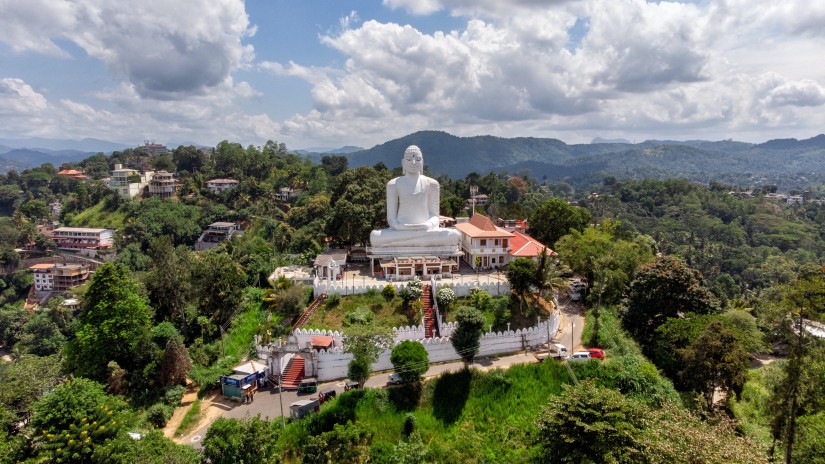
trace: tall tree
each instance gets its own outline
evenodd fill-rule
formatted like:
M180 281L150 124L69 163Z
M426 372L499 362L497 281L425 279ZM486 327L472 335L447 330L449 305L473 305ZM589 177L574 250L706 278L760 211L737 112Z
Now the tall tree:
M150 244L148 253L152 260L150 269L145 278L145 283L152 306L155 310L155 317L158 322L166 320L175 321L185 336L187 332L187 323L184 309L192 297L192 286L191 275L192 269L191 254L188 248L181 246L174 248L171 237L164 235L153 240Z
M485 327L486 321L482 313L477 308L466 306L462 306L457 309L456 314L456 320L457 326L452 333L450 337L451 343L456 351L465 363L465 367L468 367L473 361L480 348L480 339L483 333Z
M627 307L623 315L623 325L642 345L649 345L656 329L672 317L678 317L687 313L704 314L712 313L717 311L716 303L711 293L704 285L701 273L688 267L683 260L670 256L660 256L650 263L641 267L630 287Z
M67 349L67 363L75 374L105 382L109 361L115 361L121 366L131 372L141 367L138 346L148 339L151 317L150 310L145 300L141 297L136 284L131 278L124 265L108 262L96 271L89 287L84 296L82 309L78 317L79 325L75 339L69 342Z
M332 214L327 225L327 232L345 245L349 245L366 242L370 232L386 223L386 183L389 179L388 172L378 171L370 167L360 167L347 170L338 177L338 187L334 190L331 200L330 207Z
M552 247L560 237L568 234L572 230L582 231L590 224L591 214L587 209L571 205L566 201L559 198L550 198L533 211L529 218L529 231L531 235L541 242Z
M587 463L622 463L645 462L640 441L640 432L645 429L646 412L643 406L625 397L617 391L596 385L589 381L585 381L576 387L564 385L561 395L551 397L549 403L541 412L538 419L538 432L535 439L541 454L542 462Z
M716 391L720 390L726 393L728 399L733 395L739 396L747 378L747 373L750 363L750 357L736 333L721 321L717 320L708 324L704 330L688 348L681 352L685 363L685 370L682 374L684 383L695 392L702 394L708 410L714 406L713 398Z
M160 384L164 387L171 385L185 385L187 376L192 367L192 363L189 356L187 349L180 336L174 336L167 342L160 368Z
M807 377L810 364L805 362L806 358L821 347L822 342L811 335L805 327L806 321L813 320L821 322L825 317L825 268L803 269L799 277L788 289L785 296L783 313L778 315L778 326L789 343L789 354L783 378L775 388L773 399L772 433L775 447L779 442L785 444L785 463L789 464L793 462L794 445L797 439L797 418L805 412L806 403L811 401L810 396L805 394L812 388L804 382Z

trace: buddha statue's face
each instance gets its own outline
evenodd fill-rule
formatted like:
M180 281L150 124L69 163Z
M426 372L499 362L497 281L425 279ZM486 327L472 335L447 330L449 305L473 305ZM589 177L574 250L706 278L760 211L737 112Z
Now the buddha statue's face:
M418 147L414 146L410 146L405 152L402 161L402 166L404 174L423 174L423 155Z

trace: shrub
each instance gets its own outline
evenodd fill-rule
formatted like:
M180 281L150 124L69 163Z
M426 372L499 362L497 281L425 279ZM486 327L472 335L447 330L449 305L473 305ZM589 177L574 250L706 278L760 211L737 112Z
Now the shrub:
M341 300L341 295L338 293L333 292L327 296L326 302L326 306L329 308L333 308L339 305Z
M392 300L396 295L396 289L394 285L388 284L387 285L383 287L381 293L386 300Z
M344 318L344 325L347 326L358 324L361 325L367 325L372 321L374 317L374 313L365 307L360 307L346 314Z
M174 408L166 404L158 403L151 406L147 411L146 422L156 428L163 428L174 413Z
M403 433L405 437L409 437L415 430L416 423L416 419L414 415L410 413L407 413L404 420L404 424Z
M181 385L175 385L166 389L164 395L163 402L168 405L172 407L177 407L180 403L185 390L185 387Z
M451 288L447 287L443 287L437 291L436 295L436 299L439 306L444 310L454 301L456 297L454 292Z

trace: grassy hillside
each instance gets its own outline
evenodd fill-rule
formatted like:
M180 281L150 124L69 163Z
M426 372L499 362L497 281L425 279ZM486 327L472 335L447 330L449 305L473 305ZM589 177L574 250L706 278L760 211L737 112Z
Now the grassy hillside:
M371 462L403 462L530 463L539 461L543 431L539 429L538 418L553 399L574 381L564 364L550 361L540 364L518 365L506 370L481 371L474 369L444 374L421 384L409 384L387 389L368 389L344 393L330 403L323 405L320 413L289 424L281 434L277 445L285 462L312 462L312 453L324 448L331 462L362 462L368 455ZM620 330L614 311L604 309L598 334L594 336L590 319L585 334L602 339L608 348L606 361L571 364L579 380L621 391L646 419L645 426L637 434L638 445L650 462L687 463L744 463L767 462L767 457L753 443L738 436L727 422L710 425L693 416L683 407L672 385L640 353L639 347Z
M117 229L122 230L126 216L125 212L119 209L115 211L107 210L105 206L105 200L101 200L99 203L75 215L68 221L66 225L72 227L87 227Z

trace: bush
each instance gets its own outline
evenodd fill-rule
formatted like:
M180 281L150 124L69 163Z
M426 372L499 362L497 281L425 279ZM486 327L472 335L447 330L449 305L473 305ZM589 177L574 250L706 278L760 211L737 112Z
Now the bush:
M172 407L177 407L180 403L185 390L185 387L181 385L175 385L166 389L164 395L163 402L168 405Z
M443 287L437 291L436 296L436 300L442 311L446 309L456 298L454 291L448 287Z
M415 430L416 423L416 419L414 415L410 413L407 413L404 420L404 424L403 433L405 437L409 437Z
M151 406L147 411L146 422L156 428L163 428L174 413L174 407L162 403L158 403Z
M394 285L388 284L384 286L381 292L382 296L388 301L393 299L396 295L396 289Z
M333 292L327 296L326 302L326 306L329 308L333 308L339 305L341 300L341 296L339 293Z
M347 326L358 324L361 325L367 325L372 321L374 317L374 313L365 307L360 307L355 310L346 314L344 318L344 325Z

